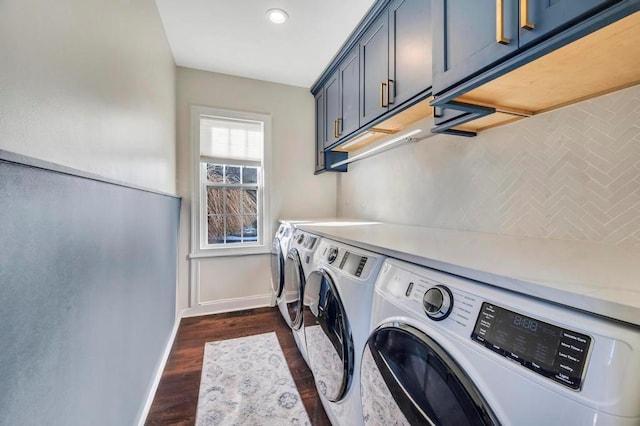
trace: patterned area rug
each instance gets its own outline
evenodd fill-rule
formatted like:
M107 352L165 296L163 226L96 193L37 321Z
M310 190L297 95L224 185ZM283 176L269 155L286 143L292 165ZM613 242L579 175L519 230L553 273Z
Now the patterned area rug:
M246 337L207 343L205 347L196 421L196 426L224 425L310 425L309 419L297 390L275 332Z

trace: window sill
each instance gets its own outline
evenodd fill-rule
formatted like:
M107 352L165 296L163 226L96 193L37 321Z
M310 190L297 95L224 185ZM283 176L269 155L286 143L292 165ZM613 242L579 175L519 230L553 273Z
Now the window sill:
M194 253L190 253L187 257L188 260L233 256L244 256L268 254L271 254L270 246L259 245L259 246L230 248L208 249L200 250Z

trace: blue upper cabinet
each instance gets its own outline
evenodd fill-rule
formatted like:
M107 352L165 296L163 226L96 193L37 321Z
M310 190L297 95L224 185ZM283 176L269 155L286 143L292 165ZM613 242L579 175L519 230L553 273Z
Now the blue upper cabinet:
M390 134L396 133L417 120L431 115L430 101L432 74L432 35L431 0L376 0L368 12L334 58L310 89L316 100L316 172L329 171L346 171L346 165L336 166L351 152L358 151Z
M388 86L389 94L387 101L391 109L401 105L415 96L431 88L432 76L432 36L431 1L419 0L396 0L389 6L389 78Z
M324 172L329 168L329 170L339 172L347 172L347 165L332 169L331 164L335 162L341 161L347 158L347 154L343 152L337 152L325 151L325 146L327 143L326 132L327 130L325 116L326 112L325 97L325 90L320 90L315 96L316 125L315 132L316 148L315 153L315 168L314 173L317 174ZM337 87L337 73L335 86L330 84L328 88L331 93L338 92L331 87ZM334 102L335 105L332 107L332 111L338 111L338 102ZM329 130L334 131L337 135L337 119L335 119L336 126ZM332 95L337 99L337 95ZM331 112L335 115L337 112Z
M390 4L388 10L375 21L362 37L360 42L361 84L360 126L364 126L385 113L403 104L417 95L430 89L432 77L432 59L431 2L426 0L397 0Z
M499 61L503 58L516 52L518 48L518 11L517 0L433 0L433 63L433 79L434 95L438 95L446 89Z
M475 0L471 2L466 0L434 0L433 10L434 40L434 95L439 95L484 71L561 32L616 3L621 0Z
M339 67L340 91L340 100L341 114L338 123L338 139L348 135L359 128L359 101L360 95L359 50L355 47L352 52L348 55Z
M519 46L524 46L534 42L575 21L594 11L617 2L617 0L547 0L543 1L535 0L521 0L519 4Z
M389 30L387 13L377 19L363 36L360 42L360 75L361 83L360 126L364 126L387 111L389 103L389 50Z
M359 96L360 90L359 67L359 51L355 49L339 66L338 70L329 77L324 86L324 113L321 117L316 112L316 119L324 119L324 147L326 148L332 145L340 139L358 129L359 125Z
M341 117L341 102L339 78L338 72L333 73L324 85L324 114L320 115L317 114L317 118L323 118L324 132L322 136L324 141L324 146L325 148L335 143L339 137L339 121Z
M469 3L462 0L434 0L434 99L430 104L439 108L433 132L472 136L480 131L519 120L585 99L638 84L640 64L640 0L500 0ZM494 11L495 41L491 44L491 19ZM485 11L490 2L495 6L490 14ZM502 44L507 50L499 50Z

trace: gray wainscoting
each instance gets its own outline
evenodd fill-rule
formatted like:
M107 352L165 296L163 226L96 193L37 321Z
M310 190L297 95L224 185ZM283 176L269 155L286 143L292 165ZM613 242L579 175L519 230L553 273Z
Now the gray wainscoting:
M0 425L131 425L139 418L173 327L175 318L176 253L180 198L129 186L80 172L0 151Z

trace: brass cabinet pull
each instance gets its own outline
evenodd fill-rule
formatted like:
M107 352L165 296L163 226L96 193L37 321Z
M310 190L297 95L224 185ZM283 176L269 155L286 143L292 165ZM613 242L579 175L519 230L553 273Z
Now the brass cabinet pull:
M334 138L337 138L338 137L337 130L337 119L334 119Z
M391 94L391 85L394 84L394 80L388 79L387 82L387 101L388 105L394 103L393 100L395 97L395 86L394 89L394 93L392 97Z
M383 82L380 87L380 105L383 109L384 108L388 106L388 104L385 104L384 98L385 90L387 86L387 83Z
M341 129L341 123L342 119L341 118L337 118L336 120L337 126L337 136L335 137L339 137L341 134L342 133L340 127Z
M506 38L504 35L504 0L496 0L496 39L497 43L506 45L510 43L510 39Z
M521 28L528 30L532 30L535 28L535 24L529 21L528 11L529 11L529 0L521 0L520 5L520 22Z

